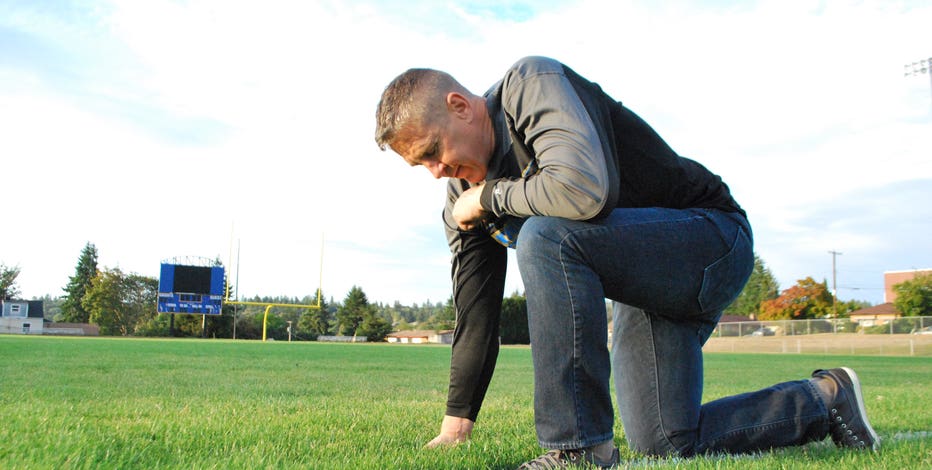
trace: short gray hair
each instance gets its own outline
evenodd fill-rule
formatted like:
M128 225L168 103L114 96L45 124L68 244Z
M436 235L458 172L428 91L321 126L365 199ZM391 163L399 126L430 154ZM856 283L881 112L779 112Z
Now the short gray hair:
M411 126L420 126L441 118L446 108L445 101L448 92L468 93L466 89L447 73L437 70L421 68L411 68L395 78L384 90L376 111L376 122L375 141L383 151L392 145L404 128Z

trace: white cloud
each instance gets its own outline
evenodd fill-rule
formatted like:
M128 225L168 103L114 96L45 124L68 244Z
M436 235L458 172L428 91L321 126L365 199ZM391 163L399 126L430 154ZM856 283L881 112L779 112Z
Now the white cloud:
M378 150L372 139L374 107L385 84L408 66L428 66L450 71L473 91L483 92L521 55L542 54L561 59L643 115L679 152L699 160L724 177L750 214L764 259L782 279L814 274L829 249L847 250L846 261L891 242L846 219L838 221L826 210L820 225L805 215L838 205L839 193L858 197L870 188L895 189L902 180L932 178L925 137L932 122L928 77L903 78L902 65L929 55L931 7L919 4L830 1L816 4L770 1L730 6L620 2L327 2L277 1L261 3L205 0L188 2L96 2L83 9L53 10L7 5L0 14L0 96L0 150L6 171L30 177L5 179L5 187L20 194L5 215L30 227L29 233L0 233L0 261L21 266L20 286L26 296L60 293L86 240L97 244L103 264L155 276L160 259L184 254L228 259L232 243L242 244L240 282L246 294L303 296L317 289L321 233L325 236L323 291L339 301L353 284L361 286L373 301L443 301L449 293L448 255L439 224L444 184ZM869 270L899 269L908 260L871 260ZM507 291L521 287L512 259ZM921 246L910 256L928 260L928 247Z

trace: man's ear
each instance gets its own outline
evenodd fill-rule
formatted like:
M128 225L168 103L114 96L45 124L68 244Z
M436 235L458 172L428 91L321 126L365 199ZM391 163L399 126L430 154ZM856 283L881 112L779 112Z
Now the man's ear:
M446 103L448 111L459 118L467 120L467 121L472 119L472 105L468 98L462 94L455 92L451 92L446 95Z

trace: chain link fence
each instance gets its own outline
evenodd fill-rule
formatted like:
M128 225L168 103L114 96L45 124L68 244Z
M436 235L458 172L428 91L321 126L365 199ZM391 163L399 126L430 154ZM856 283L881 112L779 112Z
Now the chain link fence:
M846 318L838 319L778 320L772 321L748 321L719 323L711 336L716 337L767 336L791 336L827 333L886 334L905 334L932 335L932 317L905 317L894 319L874 320L869 323L865 322L859 323Z
M932 356L932 317L906 317L904 318L877 320L860 323L845 319L826 319L729 322L719 324L704 348L708 352L758 352L791 353Z

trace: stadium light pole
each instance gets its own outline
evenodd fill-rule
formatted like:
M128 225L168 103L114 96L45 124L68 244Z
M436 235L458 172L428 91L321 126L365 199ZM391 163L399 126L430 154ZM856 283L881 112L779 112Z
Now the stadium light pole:
M930 93L932 93L932 57L909 63L904 65L904 77L918 76L924 74L928 74L930 78Z
M321 298L322 294L322 286L323 264L324 251L325 235L323 231L321 234L321 246L319 266L319 286L317 292L317 305L318 309L320 309L322 302Z
M241 240L237 239L236 269L235 292L235 299L238 303L239 299L238 296L239 278L240 256L240 241ZM236 340L236 324L238 316L238 304L234 304L233 327L233 339Z

